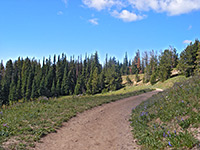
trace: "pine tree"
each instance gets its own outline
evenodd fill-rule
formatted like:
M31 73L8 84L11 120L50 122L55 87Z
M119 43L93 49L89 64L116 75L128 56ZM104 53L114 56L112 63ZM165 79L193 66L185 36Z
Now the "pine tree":
M53 75L54 85L56 85L56 55L54 55L53 66L52 65L53 71ZM53 83L52 82L52 84L53 84Z
M87 88L86 94L87 93L88 94L92 94L92 81L93 75L92 72L86 86Z
M46 96L45 82L44 79L45 81L44 77L43 77L40 84L39 91L38 89L39 96Z
M74 88L75 84L73 74L73 70L71 70L68 72L68 76L66 82L65 91L67 92L68 90L69 95L72 95L74 92Z
M38 96L37 91L36 80L34 79L33 81L31 94L31 98L34 99Z
M45 79L46 94L47 97L49 97L51 96L51 92L50 94L51 91L51 88L53 83L54 75L53 71L53 67L50 67L50 70L49 70Z
M126 51L124 60L121 73L124 75L128 75L128 56Z
M147 67L149 63L149 56L147 51L145 51L143 55L143 58L145 67Z
M156 53L155 53L153 49L150 53L150 63L149 61L150 69L150 75L152 75L156 70L157 72L158 62L158 61ZM170 56L172 56L172 52L170 50ZM172 63L172 59L169 57L171 63Z
M122 84L122 79L120 71L119 63L116 62L115 58L111 59L110 58L108 65L109 63L108 67L109 66L105 73L105 87L108 91L112 90L113 91L118 89L122 87L121 82Z
M139 82L140 78L138 74L138 71L136 71L135 77L135 81L138 82Z
M56 95L59 96L60 96L61 92L61 87L60 80L57 80L56 89Z
M176 48L174 48L171 46L170 45L170 49L172 53L172 67L175 68L177 67L178 63L178 56Z
M136 68L135 73L138 71L139 74L141 70L140 54L140 53L139 49L136 53L136 55L134 59L134 63L137 69Z
M5 77L4 75L2 87L3 98L4 104L9 104L9 98L8 100L9 96L10 84L11 84L13 77L13 65L12 60L9 60L6 64Z
M82 81L81 76L79 76L77 80L76 86L75 87L74 94L77 95L81 94L81 79Z
M64 76L62 81L61 90L61 94L64 95L68 95L69 93L69 84L68 71L68 67L67 66L65 67Z
M21 85L22 81L21 82L22 78L22 73L23 59L22 59L19 57L17 61L17 74L16 89L16 99L18 100L22 98L22 97L21 90L22 92L21 88L22 84Z
M47 76L46 75L46 70L47 72L46 66L47 68L45 61L46 63L45 58L44 56L43 59L41 71L43 77Z
M87 63L87 59L86 57L83 63L82 72L81 76L82 80L82 85L81 89L82 93L86 93L86 88L87 78L86 71Z
M105 70L104 68L99 77L99 89L101 92L104 88L105 90Z
M0 80L0 108L2 106L3 100L3 94L1 82Z
M14 82L14 80L12 80L12 82L10 86L9 95L9 101L10 103L16 101L17 100L16 97L16 86Z
M171 60L172 56L172 52L169 50L165 50L160 57L159 70L159 75L160 79L162 82L170 78L172 69L172 58Z
M99 80L98 77L98 68L96 67L93 73L92 78L92 94L95 94L99 92L99 88L98 81Z
M28 59L27 57L23 63L22 72L22 81L21 85L22 83L21 88L21 92L22 96L24 99L25 101L26 96L27 84L29 76L31 64L29 57Z
M150 81L151 77L152 74L158 70L158 61L157 56L154 51L153 49L150 53L150 59L148 62L148 54L146 51L143 58L145 66L144 73L143 82L146 83ZM170 60L171 62L171 57Z
M181 72L183 74L187 77L188 77L194 74L194 73L196 66L195 61L196 63L197 56L196 58L199 45L199 41L197 40L196 39L194 44L190 43L190 45L188 45L186 49L180 54L180 58L177 68L178 66L178 68Z
M2 86L2 82L4 71L3 61L1 61L0 66L0 106L2 106L3 100L3 95Z
M31 71L28 78L27 82L26 91L26 95L25 99L28 100L30 100L32 89L32 83L34 76L32 72L33 71Z
M144 73L145 68L144 63L144 59L142 59L141 72L142 73Z
M91 70L91 62L89 58L86 58L86 64L85 77L84 82L86 86L85 85L86 92L88 88L88 84L90 77L91 73L92 75Z
M36 72L34 76L35 84L37 90L35 91L37 91L36 94L36 98L40 96L39 93L40 85L42 80L44 76L42 74L42 68L40 63L40 61L36 67Z
M146 83L150 81L151 73L150 65L147 65L145 68L144 72L143 83Z
M108 66L108 54L106 54L105 65L104 67L105 69L106 70Z
M13 72L13 65L12 60L9 60L6 64L5 77L6 83L8 86L9 88L11 83L12 82Z
M1 95L2 99L1 100L1 105L8 105L9 103L8 96L9 90L5 79L3 78L2 82Z
M199 42L198 48L196 60L195 62L196 66L196 71L199 75L200 73L200 44Z
M57 97L55 84L55 82L54 80L51 88L51 96L56 97Z
M79 64L80 66L79 61L79 57L78 55L78 59L75 63L76 74L76 78L78 78L80 71L80 69L79 66L80 68Z
M16 89L16 96L17 100L21 99L22 98L21 91L21 76L18 75L18 79Z
M0 66L0 82L1 82L4 75L5 70L4 69L3 61L1 61Z
M138 73L141 73L141 68L140 57L138 58L137 67Z
M78 81L75 87L74 93L75 95L79 95L81 90L80 87L80 83Z
M154 72L153 73L151 76L150 81L151 85L154 85L156 82L157 74L158 73Z
M70 66L70 70L68 74L69 88L69 93L70 95L74 94L74 91L77 79L76 74L76 70L75 66L74 57L73 59L71 58L69 66Z
M12 79L16 87L18 79L18 74L19 70L18 67L18 63L16 60L13 65L13 68Z
M137 69L137 64L136 66L135 61L132 61L131 69L131 73L134 74L136 73Z
M60 56L58 56L58 59L56 67L56 77L57 83L55 84L61 84L57 86L61 87L62 80L63 78L64 70L62 60L61 61ZM61 92L60 90L59 93ZM59 83L58 81L59 79Z
M120 69L119 60L118 63L115 64L115 73L116 77L115 78L116 90L120 89L122 86L122 75L120 71Z
M112 68L109 67L106 72L105 75L105 87L108 91L112 90L111 86L114 85L114 77L113 73Z
M149 64L149 56L147 52L145 51L143 55L144 67L144 72L143 83L145 83L149 82L151 74L151 68Z

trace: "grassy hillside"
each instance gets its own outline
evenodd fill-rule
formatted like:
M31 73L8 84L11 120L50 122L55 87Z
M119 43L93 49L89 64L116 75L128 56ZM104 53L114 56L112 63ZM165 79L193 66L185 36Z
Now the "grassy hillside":
M121 89L117 91L109 92L112 93L119 93L117 94L122 93L130 92L132 91L139 90L147 88L155 89L158 88L165 90L172 87L175 83L180 82L186 81L188 79L185 76L181 75L179 76L177 76L169 79L163 82L158 82L154 85L152 85L149 83L145 84L141 82L139 85L126 85L126 87ZM134 80L134 76L136 75L129 75L129 77L133 82ZM127 82L126 81L126 76L123 76L123 83ZM142 74L141 77L143 76ZM108 94L110 93L105 93Z
M158 82L154 85L152 86L155 88L159 88L165 90L172 87L175 83L180 82L186 81L187 79L185 76L181 75L179 76L173 77L163 82Z
M133 112L131 120L131 124L133 128L133 133L134 137L138 139L138 144L142 145L144 149L146 148L154 150L155 149L189 149L193 148L196 149L200 149L200 87L200 77L193 77L181 83L173 85L173 88L167 90L154 96L135 108L133 108ZM162 85L159 86L163 87Z
M72 117L73 117L78 113L82 112L93 107L97 106L124 98L132 96L141 94L152 90L145 90L138 91L122 94L118 94L95 96L78 96L74 97L72 96L61 97L57 99L53 99L39 98L39 100L13 105L6 109L0 110L0 146L3 142L3 147L6 147L8 149L26 149L34 147L34 142L38 141L42 137L51 132L55 132L57 128L61 127L63 122L68 121Z
M122 84L125 84L127 82L126 79L127 76L125 75L123 76L122 77L122 82L123 80ZM128 75L128 76L131 80L133 83L135 80L135 75ZM138 74L138 75L141 81L143 79L144 75L145 74Z

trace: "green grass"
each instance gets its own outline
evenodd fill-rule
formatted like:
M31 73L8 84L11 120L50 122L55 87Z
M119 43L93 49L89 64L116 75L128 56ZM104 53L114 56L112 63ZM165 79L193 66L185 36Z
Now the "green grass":
M107 95L105 96L114 95L125 94L131 92L145 89L149 88L152 89L156 89L154 87L150 86L143 85L137 86L133 86L135 85L131 86L127 86L123 88L119 89L121 90L106 92L108 93L98 94L96 95L98 96Z
M200 141L196 140L196 136L200 136L196 134L200 127L200 76L189 79L181 83L175 84L172 88L165 90L165 91L154 96L133 109L133 113L130 121L133 128L133 133L134 137L138 139L138 144L142 145L144 149L172 149L189 149L193 148L200 149Z
M62 123L67 121L78 113L80 113L88 109L107 103L118 100L123 98L141 94L152 90L147 89L128 93L120 94L104 95L98 96L100 95L90 96L75 96L61 97L57 99L51 99L47 100L43 99L40 100L27 102L14 105L0 111L0 143L5 146L5 141L11 141L15 140L16 142L8 145L7 149L28 149L34 147L34 143L40 140L40 138L52 132L56 132L56 130L62 126Z
M182 75L178 76L177 76L169 79L163 82L159 82L152 86L155 88L159 88L164 90L172 87L175 83L180 82L182 82L188 79L184 76Z
M123 88L119 90L106 93L103 95L107 95L116 94L125 93L138 90L147 89L145 88L154 89L159 88L165 90L172 87L175 83L180 82L186 81L188 79L184 76L180 75L181 76L177 76L169 79L163 82L158 82L154 85L152 85L149 83L146 84L142 83L138 85L132 85L130 86L128 85ZM133 75L128 75L133 78L132 76L135 76ZM125 77L122 78L125 80ZM101 95L103 94L98 94ZM143 76L142 74L141 76ZM123 82L125 82L124 80Z

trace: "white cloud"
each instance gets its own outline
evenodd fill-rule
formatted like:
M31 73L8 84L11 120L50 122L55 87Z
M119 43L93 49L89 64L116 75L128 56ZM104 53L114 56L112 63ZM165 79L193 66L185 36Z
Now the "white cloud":
M114 17L122 19L124 22L130 22L140 20L144 18L146 16L141 16L136 14L132 12L129 12L128 10L124 10L120 12L120 13L116 11L113 11L112 14Z
M62 11L58 11L57 14L58 15L63 15L63 12Z
M110 14L127 22L139 20L143 19L145 15L140 15L150 11L154 11L157 13L165 13L170 16L174 16L189 13L196 10L200 10L200 0L82 0L82 1L84 5L85 6L89 8L93 8L99 11L103 10L107 10ZM62 0L67 2L69 0Z
M98 18L92 18L94 19L90 19L89 22L94 25L98 25L99 23L98 22Z
M183 44L189 44L193 41L189 40L185 40L184 39Z
M128 0L129 2L132 6L134 8L141 11L144 10L142 11L147 11L151 9L158 10L156 9L160 9L159 8L158 0Z
M109 9L113 6L120 6L124 4L119 0L82 0L82 1L84 4L85 5L90 8L94 8L98 10L99 11L107 8Z
M167 12L167 14L171 16L176 15L178 15L188 13L194 10L200 10L200 0L128 0L132 6L134 8L141 11L146 11L153 10L157 12Z
M188 13L194 10L196 10L200 9L200 1L198 0L171 0L171 2L167 5L166 1L165 4L166 2L166 7L161 8L164 9L162 10L168 12L170 16L171 15L178 15Z

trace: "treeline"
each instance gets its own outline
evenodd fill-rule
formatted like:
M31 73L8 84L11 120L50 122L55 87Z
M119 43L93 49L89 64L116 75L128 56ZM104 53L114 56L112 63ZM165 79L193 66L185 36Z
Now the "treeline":
M176 49L173 47L169 47L171 48L164 50L159 56L156 51L153 50L149 52L144 52L141 59L139 50L137 51L135 56L133 60L128 61L127 52L125 55L124 61L121 68L121 73L124 75L143 73L144 73L144 75L143 82L146 83L151 82L151 84L155 84L158 81L162 81L162 82L170 78L172 74L172 71L174 68L177 73L182 74L188 77L200 72L200 43L198 39L196 39L194 43L190 43L181 53L179 58L179 56ZM127 81L129 80L127 77Z
M93 94L116 90L122 87L122 75L136 74L136 78L140 74L144 73L143 83L151 82L152 85L159 81L164 81L170 78L173 70L174 69L187 77L193 75L198 72L200 72L200 41L196 39L194 43L190 43L185 50L183 50L179 57L176 49L172 47L165 50L159 55L153 50L149 52L144 52L141 58L140 51L137 51L133 59L128 59L127 52L122 64L114 58L110 57L110 58L106 55L105 63L103 66L99 61L99 57L97 52L89 57L87 55L83 61L81 56L76 60L71 56L69 61L64 53L58 56L54 55L52 62L51 57L47 59L44 58L42 63L34 59L26 58L25 60L19 57L16 61L9 60L4 68L3 62L0 63L0 106L8 104L17 101L21 99L25 100L35 99L41 96L52 97L56 97L64 95Z
M149 81L153 84L158 80L164 81L170 78L172 69L177 67L179 59L178 56L176 48L170 47L170 49L167 49L159 55L158 55L156 51L153 50L149 52L145 51L142 56L141 58L140 55L140 51L138 50L133 60L131 61L130 59L128 62L127 52L125 55L124 61L121 68L121 73L124 75L136 74L136 76L139 74L144 74L143 82L146 83L150 82ZM127 80L129 80L128 78L127 76Z
M52 61L50 56L47 60L44 57L42 64L36 60L28 58L24 59L19 57L16 61L9 60L4 68L3 62L1 62L0 67L0 105L7 105L21 99L25 101L37 98L41 96L52 97L56 97L64 95L76 95L85 93L90 94L94 94L108 91L112 90L116 90L122 87L122 79L120 71L120 65L114 57L109 59L106 55L106 62L104 66L99 62L99 57L97 52L89 57L86 56L84 60L80 57L76 60L71 56L69 62L65 54L60 55L56 58L55 54Z

